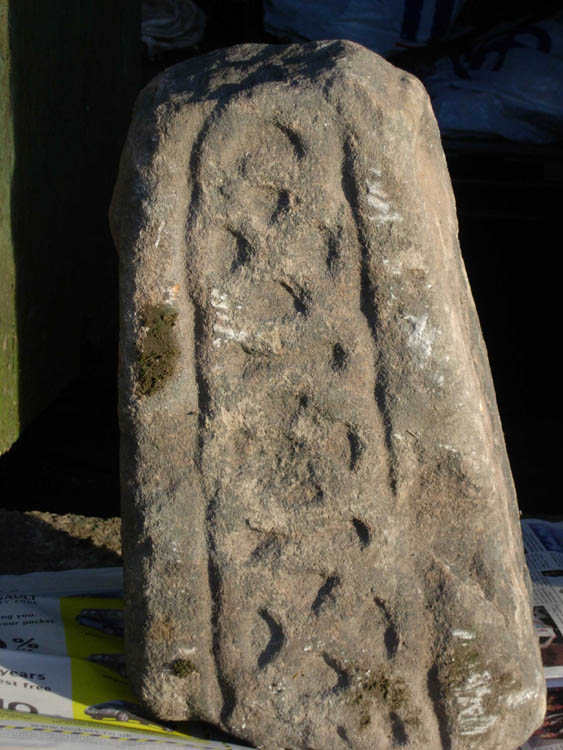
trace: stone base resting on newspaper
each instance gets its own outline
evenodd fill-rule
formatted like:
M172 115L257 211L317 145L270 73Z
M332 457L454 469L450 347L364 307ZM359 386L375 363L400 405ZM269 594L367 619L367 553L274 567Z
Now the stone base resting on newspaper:
M418 81L355 43L333 41L286 46L245 45L196 58L166 70L141 93L123 156L110 216L121 261L120 405L128 676L141 699L162 719L202 718L266 750L389 750L396 747L425 750L514 750L543 721L544 689L515 497L486 354L459 249L454 199L429 98Z

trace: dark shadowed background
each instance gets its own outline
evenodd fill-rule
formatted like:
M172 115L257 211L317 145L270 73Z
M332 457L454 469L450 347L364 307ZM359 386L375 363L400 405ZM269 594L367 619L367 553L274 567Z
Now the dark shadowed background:
M0 138L2 161L2 232L0 236L0 454L0 508L16 510L38 510L106 518L119 515L118 427L116 413L117 263L107 224L107 210L134 99L143 84L166 67L189 56L245 41L280 42L263 31L261 0L200 0L199 5L207 15L206 33L196 48L166 52L150 59L140 40L141 3L133 0L0 0L2 32ZM562 423L559 404L558 327L560 287L558 265L560 199L563 180L563 144L524 145L501 139L443 139L458 206L461 246L485 337L521 509L527 513L557 512L556 475ZM468 2L466 13L474 31L530 14L525 2ZM417 61L411 52L394 57L394 62L410 70ZM534 3L536 17L547 16L556 6L555 2ZM431 57L449 51L437 47L421 54Z

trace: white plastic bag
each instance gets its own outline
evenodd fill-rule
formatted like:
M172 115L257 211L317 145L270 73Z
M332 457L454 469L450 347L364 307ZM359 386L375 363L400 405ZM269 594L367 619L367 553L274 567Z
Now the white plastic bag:
M205 31L206 15L193 0L145 0L142 5L142 15L141 38L147 47L150 58L165 51L192 47L202 40Z
M505 32L489 38L465 54L440 59L429 74L421 76L430 95L441 132L446 135L466 137L469 133L481 136L499 135L512 141L535 143L550 143L563 139L563 12L549 19Z
M447 32L464 4L465 0L306 0L264 0L264 27L267 32L282 39L296 41L306 40L345 39L357 42L385 56L406 47L417 47L444 36Z

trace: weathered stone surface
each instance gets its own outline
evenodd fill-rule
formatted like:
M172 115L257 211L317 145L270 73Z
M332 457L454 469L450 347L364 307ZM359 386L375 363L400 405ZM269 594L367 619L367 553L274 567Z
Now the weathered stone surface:
M138 101L112 205L112 228L121 256L121 403L124 545L126 576L128 670L138 694L163 718L202 717L263 748L478 750L514 750L543 719L544 701L539 652L534 638L516 502L484 346L459 250L453 197L431 105L419 82L356 44L339 41L286 46L242 46L172 67L147 88Z

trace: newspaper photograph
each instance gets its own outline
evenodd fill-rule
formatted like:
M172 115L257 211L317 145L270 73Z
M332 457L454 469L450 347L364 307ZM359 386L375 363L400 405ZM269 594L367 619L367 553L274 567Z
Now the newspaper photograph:
M168 724L156 721L139 704L128 683L124 655L123 630L122 568L41 573L18 576L0 576L0 750L29 747L56 748L67 746L121 748L146 743L196 750L242 750L241 746L191 735L187 724Z
M554 679L563 679L563 522L556 523L534 519L522 519L522 530L527 563L532 581L534 622L539 639L545 676L549 687Z
M530 750L538 748L548 748L551 750L563 750L563 687L547 688L547 710L546 717L542 725L522 747L521 750Z
M544 748L551 750L563 750L563 523L530 518L522 520L521 524L527 565L532 579L534 623L539 642L547 687L547 710L544 723L521 748L521 750Z

